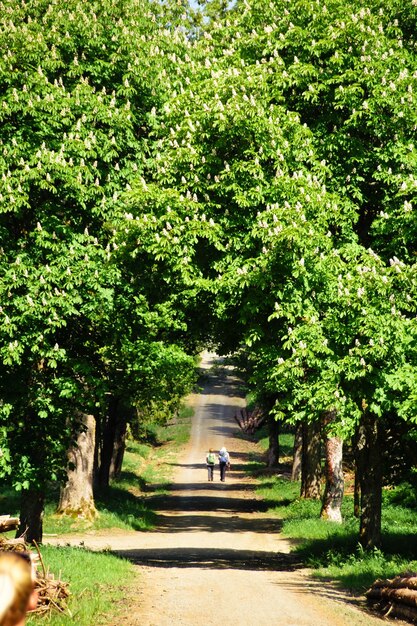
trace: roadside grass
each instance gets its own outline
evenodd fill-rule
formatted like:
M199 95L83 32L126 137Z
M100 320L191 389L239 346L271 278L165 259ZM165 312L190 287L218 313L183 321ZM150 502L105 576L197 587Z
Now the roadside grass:
M133 565L128 561L104 552L94 552L79 548L42 546L42 557L46 567L58 578L69 583L71 595L69 599L68 606L64 613L52 612L46 615L35 615L29 616L27 623L35 626L47 622L49 626L69 626L75 623L81 626L89 626L93 624L109 624L109 616L115 619L125 606L125 599L133 594L133 588L137 573Z
M306 565L314 569L313 575L324 580L330 580L355 593L362 593L378 578L390 578L406 572L417 572L417 491L415 486L406 483L384 490L383 495L382 530L382 547L369 552L364 551L359 543L359 520L353 515L353 496L347 492L342 506L343 524L320 520L321 501L300 499L300 484L289 480L288 475L266 473L260 464L253 462L250 469L258 478L258 492L268 504L270 512L283 520L282 534L293 541L293 552L300 556ZM280 438L280 463L285 463L292 453L292 435L282 434ZM261 437L259 443L262 450L268 446L267 439Z
M44 536L76 533L116 528L126 530L149 530L154 527L156 515L147 505L147 495L166 493L175 465L175 459L180 447L188 440L193 410L185 406L181 411L179 417L165 426L157 426L147 433L153 444L128 440L125 452L122 471L119 477L112 482L109 488L95 491L95 500L98 516L92 521L55 514L58 496L56 492L51 492L45 507L44 528Z
M105 529L148 530L154 526L156 515L146 504L146 496L166 491L176 464L176 457L182 445L188 440L193 410L185 406L178 418L167 425L155 427L150 435L151 444L129 440L125 454L122 473L118 479L113 481L109 489L96 494L95 500L99 515L94 522L55 515L58 495L57 490L51 490L45 510L44 525L44 536L89 532ZM42 544L41 553L46 567L58 578L69 583L71 595L66 613L52 612L46 616L34 615L29 617L28 623L35 626L47 623L51 626L68 626L75 623L84 626L117 623L117 617L126 607L126 600L133 596L135 583L138 578L137 569L128 561L105 551L97 552L66 546L56 547ZM3 489L0 499L0 513L18 515L20 496L10 489ZM11 537L15 533L6 533Z

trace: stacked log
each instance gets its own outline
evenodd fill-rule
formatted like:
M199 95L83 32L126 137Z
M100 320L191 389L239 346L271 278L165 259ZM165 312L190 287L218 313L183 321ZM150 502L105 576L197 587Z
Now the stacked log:
M262 410L259 408L255 408L251 413L247 409L243 409L240 411L240 415L235 414L234 417L235 420L243 432L253 435L258 428L260 428L265 421L266 417Z
M379 579L375 581L371 587L366 593L368 603L381 612L386 616L395 617L417 623L417 574L411 574L406 576L398 576L393 579L389 579L383 580Z
M39 599L37 608L34 612L42 614L46 614L53 610L64 612L66 609L67 600L70 594L67 583L54 577L45 567L41 554L37 545L35 543L36 553L32 550L23 537L12 539L0 536L0 554L3 552L23 552L30 555L35 575L35 587L38 591ZM13 518L9 516L0 516L0 532L4 532L18 528L19 523L19 518Z
M4 515L0 516L0 533L4 533L11 530L15 530L18 526L19 524L19 518L15 517L11 517L10 515Z

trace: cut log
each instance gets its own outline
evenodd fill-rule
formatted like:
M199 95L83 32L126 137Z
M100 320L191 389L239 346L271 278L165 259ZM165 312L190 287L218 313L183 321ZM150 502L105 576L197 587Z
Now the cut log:
M382 613L387 617L399 617L413 622L417 622L417 576L414 574L407 576L398 576L393 579L376 580L371 587L365 594L369 603L377 610Z
M373 590L367 595L368 599L373 600L384 600L391 601L402 604L401 603L405 604L409 606L417 607L417 591L412 589L408 589L404 588L400 589L386 587L384 588L378 588Z
M15 530L18 527L19 523L19 518L17 517L12 517L9 515L2 515L4 516L0 516L0 533L3 533L11 530Z
M390 587L391 588L402 588L417 589L417 576L413 575L412 576L404 577L398 576L393 579L377 579L373 584L370 590L374 589Z
M416 623L417 621L417 614L416 610L406 606L395 604L393 604L390 608L388 612L384 617L390 617L404 619Z

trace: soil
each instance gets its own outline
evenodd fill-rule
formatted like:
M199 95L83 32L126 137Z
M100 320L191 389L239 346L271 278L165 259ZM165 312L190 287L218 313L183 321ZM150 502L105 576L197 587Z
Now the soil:
M291 544L280 535L280 520L268 514L264 502L255 494L253 481L245 474L245 466L252 456L260 455L256 445L240 434L233 416L244 404L238 381L227 366L208 371L218 361L214 355L207 354L202 362L208 373L202 392L189 398L195 410L189 443L180 456L175 469L172 487L168 496L153 497L153 506L158 513L158 525L153 532L119 532L88 534L82 537L61 537L54 542L80 544L92 549L109 549L132 560L140 571L136 595L126 599L122 615L117 621L109 622L109 626L217 626L221 623L243 626L270 626L278 623L282 626L348 626L381 625L381 619L367 613L364 601L321 581L315 581L290 552ZM208 482L205 458L208 448L220 449L225 444L231 456L231 469L221 483L217 466L213 482Z

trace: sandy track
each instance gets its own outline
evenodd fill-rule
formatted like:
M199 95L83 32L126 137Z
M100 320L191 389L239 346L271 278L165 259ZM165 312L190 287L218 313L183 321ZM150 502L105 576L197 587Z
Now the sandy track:
M358 601L328 586L312 581L289 553L290 545L279 535L279 520L269 517L261 500L255 496L253 484L244 473L244 467L252 452L256 452L254 444L237 437L233 413L245 403L239 392L239 381L226 367L216 375L211 374L202 392L190 398L195 410L190 441L179 460L170 495L152 500L160 518L156 530L148 533L136 532L82 536L84 546L94 549L109 548L131 559L140 569L137 595L127 600L124 614L112 626L122 624L129 626L218 626L221 622L243 626L270 626L278 623L282 626L353 626L381 624L381 620L358 609ZM217 450L225 444L231 455L232 469L224 484L220 482L217 467L214 482L208 482L204 460L207 449L211 446ZM81 538L61 537L59 541L78 545ZM215 356L206 355L203 365L207 368L214 363Z

